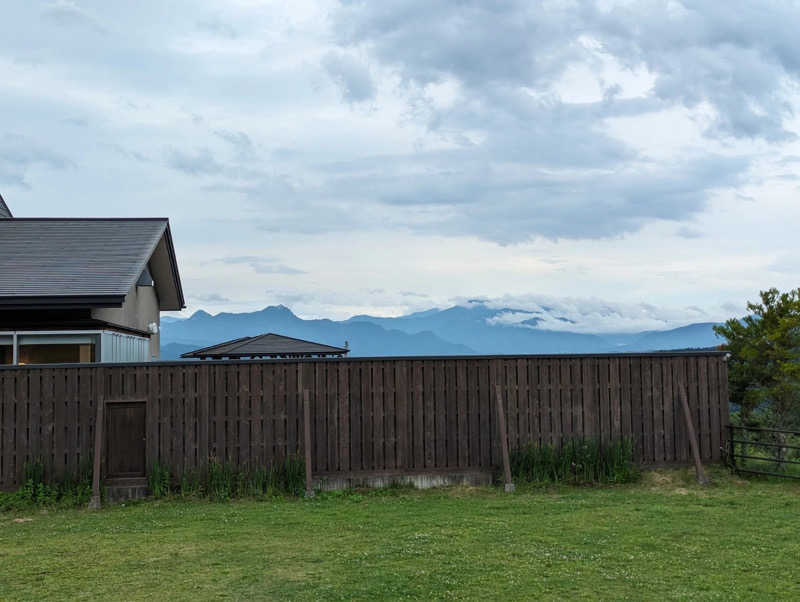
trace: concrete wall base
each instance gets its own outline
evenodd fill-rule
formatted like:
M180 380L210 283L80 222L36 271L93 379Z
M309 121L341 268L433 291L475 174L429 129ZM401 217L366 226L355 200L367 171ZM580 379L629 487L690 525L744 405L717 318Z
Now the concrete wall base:
M425 473L352 473L340 475L335 474L314 476L314 487L319 490L326 491L360 488L385 488L393 485L412 486L418 489L453 486L486 486L492 483L492 472L476 470L477 471L464 471Z

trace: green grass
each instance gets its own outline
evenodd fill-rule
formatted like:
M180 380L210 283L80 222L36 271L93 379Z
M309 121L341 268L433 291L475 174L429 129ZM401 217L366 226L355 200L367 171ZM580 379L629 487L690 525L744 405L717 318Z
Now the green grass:
M800 554L800 483L739 479L717 469L712 487L698 488L687 470L645 473L640 483L608 487L573 487L529 488L512 495L490 488L455 488L421 492L401 489L320 495L312 500L277 498L219 503L179 499L151 501L93 511L83 510L35 510L0 513L0 599L346 599L415 598L520 599L524 598L743 599L794 598L800 590L800 576L795 563Z

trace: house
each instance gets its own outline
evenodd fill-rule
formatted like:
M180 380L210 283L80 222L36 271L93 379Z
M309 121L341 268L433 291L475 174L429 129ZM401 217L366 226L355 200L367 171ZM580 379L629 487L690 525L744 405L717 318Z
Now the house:
M237 339L182 354L180 358L189 359L248 359L267 358L276 359L280 358L343 357L349 352L349 348L341 348L280 335L273 333L268 333L261 335Z
M150 361L159 358L160 311L182 310L185 304L168 218L14 218L5 202L0 198L0 364L25 364Z

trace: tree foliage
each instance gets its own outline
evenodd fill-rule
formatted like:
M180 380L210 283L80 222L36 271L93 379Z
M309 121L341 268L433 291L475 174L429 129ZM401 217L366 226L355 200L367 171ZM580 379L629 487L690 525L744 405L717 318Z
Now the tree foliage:
M717 334L728 339L727 348L731 355L729 362L729 374L731 401L740 404L743 418L762 417L767 425L779 428L800 428L800 288L783 293L774 288L760 293L761 303L748 303L748 316L742 319L732 319L714 329Z

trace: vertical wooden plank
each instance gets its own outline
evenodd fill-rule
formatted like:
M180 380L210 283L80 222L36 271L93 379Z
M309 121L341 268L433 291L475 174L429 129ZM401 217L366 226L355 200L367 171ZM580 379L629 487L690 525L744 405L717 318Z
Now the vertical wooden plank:
M209 437L210 421L210 367L206 364L194 368L197 374L198 399L197 412L197 467L203 473L207 470L210 453Z
M435 447L435 466L438 468L443 468L447 466L446 447L446 428L445 379L444 360L434 360L433 364L434 370L434 413L435 431L434 435Z
M643 391L643 361L641 357L633 357L631 360L631 397L632 431L634 440L635 456L637 462L644 462L645 457L643 435L642 395Z
M15 385L16 411L14 426L15 434L15 453L17 461L17 471L19 475L17 479L21 482L25 463L31 460L29 441L29 408L30 404L28 379L23 371L16 380ZM47 477L59 479L64 475L63 459L63 452L64 440L63 436L64 420L64 407L58 407L54 397L53 402L58 411L53 420L59 419L53 427L53 456L52 471ZM55 369L46 369L55 383ZM62 380L59 389L59 393L63 400L64 388Z
M481 465L481 432L479 386L479 362L471 359L465 362L467 366L467 392L469 412L469 466L473 467L477 467Z
M43 369L31 370L30 379L39 378L40 382L42 427L42 438L41 457L43 461L47 478L53 478L53 458L55 427L54 377L52 369ZM25 460L18 455L17 472L21 475L22 465ZM23 408L18 399L17 408L17 418L21 419Z
M727 426L730 422L729 387L729 377L728 372L729 368L727 358L721 358L719 365L719 373L718 377L720 413L720 432L723 438L726 434Z
M608 443L611 438L611 425L610 392L610 359L606 357L598 359L599 381L600 419L600 429L601 439L604 443Z
M654 449L654 462L658 463L662 463L666 461L664 450L663 398L663 358L654 358L652 362L653 394L653 427Z
M264 462L266 466L270 466L274 464L277 456L276 443L276 415L275 404L276 392L275 363L264 362L262 371L264 398ZM312 388L311 394L312 412L313 410L313 401L315 393ZM312 433L313 431L313 413L312 415ZM312 460L313 458L313 445L312 447ZM313 377L309 380L314 381Z
M373 388L374 370L371 362L362 362L361 369L362 413L363 435L362 442L364 470L370 470L375 468L375 456L374 451L375 447L373 430L374 422L373 409L374 411Z
M530 400L529 373L530 359L525 359L521 358L516 360L517 372L518 426L518 446L522 448L528 445L531 439L530 424Z
M79 470L88 469L90 459L92 455L92 441L90 435L94 397L92 393L92 378L93 372L91 368L81 368L77 370L79 375L78 396L80 401L79 414L79 444L80 456L78 462ZM32 396L32 407L36 407L36 439L38 444L38 435L40 427L39 405L38 400ZM148 456L148 468L151 463Z
M385 469L394 469L397 465L396 453L397 449L397 441L396 424L397 412L395 396L395 373L397 361L382 361L384 393L383 397L384 401L384 425L385 433L384 456L384 465Z
M65 451L66 455L65 462L65 470L68 474L77 475L79 467L78 462L80 456L79 425L80 412L78 374L79 370L76 366L65 369L66 388L65 405ZM32 401L29 406L29 433L34 427L30 410L33 405Z
M446 360L444 364L445 381L444 386L446 421L445 419L445 432L446 464L448 468L458 467L458 416L456 370L454 360Z
M171 380L170 400L173 407L171 437L172 441L173 467L176 475L183 475L186 469L185 464L185 404L185 393L186 387L185 376L185 372L181 367L171 368L172 382ZM114 385L113 390L118 391L117 387Z
M707 460L711 460L712 454L709 397L709 388L708 384L709 380L708 358L707 356L696 357L698 373L698 406L699 420L698 424L699 430L698 440L702 459Z
M41 407L40 380L32 370L23 370L5 372L12 384L13 397L8 409L13 421L8 427L16 431L14 447L8 451L11 465L16 460L23 468L25 462L33 460L41 456Z
M664 426L664 457L666 462L673 462L676 460L675 455L675 419L674 402L673 379L674 360L671 358L663 358L663 377L662 381L663 391L662 401L664 418L663 422Z
M395 396L396 418L396 454L395 465L397 469L408 470L412 466L409 460L409 453L411 436L410 429L411 410L410 397L408 389L409 364L408 360L398 360L395 364Z
M418 470L425 467L425 434L424 387L423 368L424 362L420 360L412 360L413 388L413 442L414 468Z
M469 450L470 446L468 422L469 418L467 395L467 360L460 359L455 361L456 376L455 380L457 413L457 427L458 431L457 435L458 447L458 467L463 468L469 467Z
M694 428L695 428L701 459L704 457L701 430L699 387L699 366L698 358L693 356L686 357L687 371L687 388L686 390ZM691 440L690 442L690 451L691 449Z
M350 438L350 455L349 459L351 471L358 471L363 469L362 445L362 435L363 431L362 420L362 409L363 405L361 393L361 377L360 362L347 362L350 412L350 424L349 428Z
M9 371L0 371L0 487L6 491L17 487L14 464L15 458L14 452L15 448L13 427L15 416L14 387L17 371L7 370Z
M488 414L492 416L493 420L490 432L490 458L492 467L500 466L502 461L502 451L497 429L496 389L497 385L501 385L501 392L505 398L505 380L503 372L502 360L497 359L493 359L489 361L489 389L488 393L489 399Z
M182 372L182 380L184 384L184 390L183 394L184 408L183 421L184 419L183 434L183 442L184 470L187 474L193 471L197 468L197 369L196 365L187 365Z
M301 393L299 389L300 371L300 364L296 362L286 363L286 416L288 453L294 455L299 454L302 436L302 406ZM336 391L334 388L333 395L334 401L336 396Z
M476 360L476 368L478 371L478 388L477 393L479 413L480 429L480 466L484 468L489 468L492 466L491 461L491 446L492 430L494 423L492 419L493 399L493 394L490 389L490 364L489 360Z
M709 401L710 424L711 452L711 461L718 462L721 458L721 444L723 440L721 437L720 420L720 389L718 385L719 379L720 361L719 357L711 357L708 361L708 379Z
M620 434L622 438L628 439L632 438L631 391L630 357L624 356L619 358L619 368L620 372L619 385L620 413Z
M385 457L384 453L385 443L384 397L383 362L375 361L371 365L372 373L373 431L373 450L374 466L376 470L385 470Z
M338 416L339 403L338 402L338 372L336 364L328 362L326 372L327 378L326 382L327 400L327 440L328 470L332 472L339 470L338 445L338 431L339 427Z
M265 465L264 455L263 422L263 388L262 363L251 363L247 365L249 373L250 395L250 462L253 467L260 467Z
M621 403L620 360L617 356L609 359L609 389L610 387L609 402L611 415L610 422L612 440L618 440L621 436Z
M338 470L343 471L350 471L350 422L349 377L348 364L339 361L336 365L338 393L337 392L338 408L337 412L338 422L338 453L337 451L339 465Z
M515 360L503 360L501 363L501 374L504 374L503 384L505 391L504 398L507 408L505 415L508 441L507 442L509 449L514 450L519 449L519 407L517 366Z
M250 464L250 440L251 420L250 403L251 405L250 392L250 376L248 364L240 364L234 367L236 375L237 417L238 459L238 466L246 469Z
M425 468L432 468L436 466L436 423L435 386L435 367L434 362L427 359L424 363L424 440Z
M312 480L312 449L311 426L310 393L307 387L302 388L303 402L303 429L304 437L303 448L305 464L305 493L306 497L313 497Z
M650 463L654 462L655 452L655 445L653 414L653 385L652 360L649 356L643 359L643 397L642 401L643 415L643 428L644 458L645 462Z

